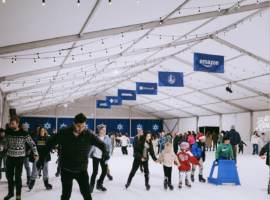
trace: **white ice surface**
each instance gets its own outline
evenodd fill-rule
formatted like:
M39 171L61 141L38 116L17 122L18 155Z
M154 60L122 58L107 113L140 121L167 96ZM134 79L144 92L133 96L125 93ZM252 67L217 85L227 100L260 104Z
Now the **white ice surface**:
M151 187L150 191L146 191L144 183L144 175L138 170L129 188L126 190L124 186L126 182L131 169L133 160L132 153L132 148L128 148L129 154L128 156L122 156L120 148L114 148L114 154L109 162L111 173L113 177L113 181L109 181L106 177L103 185L107 188L107 192L103 193L95 189L92 195L93 200L111 200L116 199L120 200L124 199L133 200L150 200L154 199L171 200L178 199L199 200L212 200L216 199L223 200L237 200L241 199L248 200L266 200L270 197L267 193L267 187L269 176L269 169L265 164L265 160L261 160L259 156L245 155L238 155L238 170L241 186L227 185L218 186L205 183L198 182L198 167L195 174L195 181L192 185L192 188L183 187L180 191L177 187L178 185L178 171L176 167L173 167L172 178L172 182L175 187L173 191L168 190L166 191L163 190L163 168L161 164L155 164L151 158L149 162L150 176L150 183ZM55 200L60 199L61 189L62 191L60 177L56 178L55 176L56 168L56 154L52 154L52 160L49 165L50 182L53 186L53 190L46 190L43 183L42 179L38 179L31 193L26 186L26 173L23 169L23 177L22 200ZM204 177L206 180L209 175L214 158L214 152L207 152L207 156L204 165ZM77 182L73 180L73 190L71 200L83 200ZM2 174L3 177L0 181L0 200L7 194L7 181L3 172ZM91 177L92 169L92 160L89 158L89 163L88 171ZM99 168L99 173L98 178L101 170Z

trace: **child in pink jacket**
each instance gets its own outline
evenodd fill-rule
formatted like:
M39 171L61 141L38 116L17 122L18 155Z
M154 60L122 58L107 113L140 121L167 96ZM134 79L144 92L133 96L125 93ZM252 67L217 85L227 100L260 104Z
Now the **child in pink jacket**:
M188 142L190 145L190 150L195 142L195 139L193 135L192 135L190 131L188 131Z

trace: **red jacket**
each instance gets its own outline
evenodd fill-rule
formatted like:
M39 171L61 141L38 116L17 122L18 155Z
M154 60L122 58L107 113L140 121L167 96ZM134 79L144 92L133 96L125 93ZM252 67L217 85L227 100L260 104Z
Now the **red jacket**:
M186 152L181 152L177 154L177 157L181 165L178 169L180 170L178 171L187 171L191 169L191 167L190 163L192 164L201 166L198 161L193 155L190 151L184 151Z

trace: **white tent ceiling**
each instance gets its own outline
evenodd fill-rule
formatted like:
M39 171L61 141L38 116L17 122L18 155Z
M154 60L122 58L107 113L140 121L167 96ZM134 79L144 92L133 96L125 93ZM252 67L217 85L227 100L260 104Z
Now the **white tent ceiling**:
M138 3L134 0L113 0L110 6L107 0L81 1L77 7L77 0L59 1L46 0L46 6L35 0L23 1L8 0L0 5L0 87L1 91L7 95L7 103L17 109L17 113L24 115L31 113L37 113L49 108L95 96L105 99L106 96L117 96L117 89L135 89L136 82L158 82L157 71L175 71L184 72L184 88L177 88L159 87L157 96L137 95L137 101L123 101L124 105L151 115L162 118L188 117L263 110L269 109L269 1L257 3L257 0L244 0L240 1L228 0L142 0ZM193 52L224 55L226 64L224 74L212 74L193 71ZM228 93L225 89L231 82L233 93Z

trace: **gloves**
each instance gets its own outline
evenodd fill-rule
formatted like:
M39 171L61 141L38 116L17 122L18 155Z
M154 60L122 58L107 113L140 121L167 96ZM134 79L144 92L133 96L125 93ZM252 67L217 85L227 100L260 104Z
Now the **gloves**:
M44 165L44 162L43 162L39 160L38 161L36 164L38 170L43 169Z
M218 159L214 160L217 162L215 163L218 163Z
M102 157L103 160L106 161L110 159L110 157L108 153L107 152L103 152Z
M205 158L202 158L203 162L205 162Z

